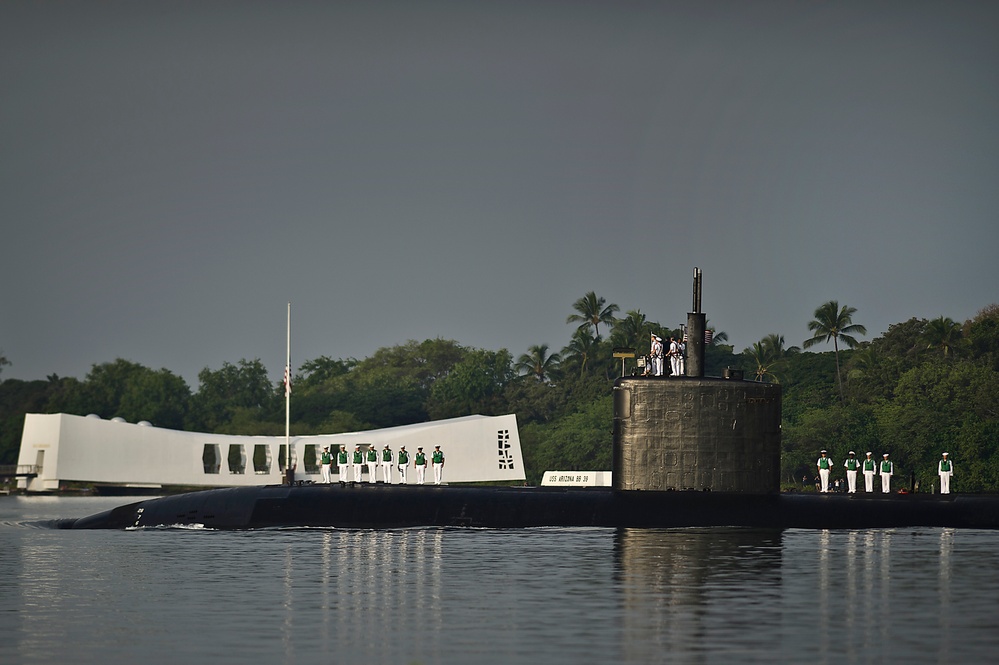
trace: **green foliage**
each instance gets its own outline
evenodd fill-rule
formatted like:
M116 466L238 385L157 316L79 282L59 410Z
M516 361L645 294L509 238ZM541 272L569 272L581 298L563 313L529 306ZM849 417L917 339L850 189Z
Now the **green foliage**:
M991 479L990 487L999 487L993 464L999 440L995 435L999 428L999 374L986 367L965 361L948 363L937 360L914 367L901 377L895 391L895 399L879 405L875 411L880 439L886 451L891 452L896 463L913 470L922 484L929 485L935 480L936 461L943 451L948 451L955 463L959 461L969 478ZM955 489L960 475L955 472Z
M578 410L546 425L532 424L522 429L521 441L528 473L528 482L538 484L545 470L610 470L612 461L613 425L613 400L611 395L606 395L598 399L580 406Z
M236 365L225 361L221 369L213 371L205 367L198 375L200 387L192 399L191 416L188 428L199 431L220 432L230 423L238 409L248 410L255 413L256 419L261 419L276 407L277 395L267 375L266 369L258 358L252 361L241 359Z
M528 353L520 355L514 367L519 373L531 376L539 382L543 382L549 379L554 372L558 369L561 359L558 353L548 353L548 344L530 346Z
M999 371L999 304L993 304L977 312L976 316L964 324L963 333L968 353L970 357L995 371Z
M472 414L499 415L504 412L503 390L513 376L511 367L512 357L506 349L498 351L472 350L444 376L435 381L427 401L427 412L431 419L444 419Z
M842 465L850 450L856 451L858 458L863 458L865 451L878 451L877 431L873 416L868 409L853 405L844 406L834 402L828 406L806 410L795 423L787 423L782 429L783 449L781 475L782 482L794 482L804 475L812 479L816 474L816 459L821 449L829 450L829 456L834 460L833 477L845 477Z

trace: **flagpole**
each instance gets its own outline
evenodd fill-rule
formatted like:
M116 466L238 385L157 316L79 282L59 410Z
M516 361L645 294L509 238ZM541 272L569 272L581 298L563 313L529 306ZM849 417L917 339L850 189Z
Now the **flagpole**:
M290 405L291 383L290 346L290 315L291 303L288 301L287 310L287 336L286 355L285 380L285 400L286 404L285 423L286 443L285 441L286 463L286 470L291 468L292 462L292 457L290 445Z

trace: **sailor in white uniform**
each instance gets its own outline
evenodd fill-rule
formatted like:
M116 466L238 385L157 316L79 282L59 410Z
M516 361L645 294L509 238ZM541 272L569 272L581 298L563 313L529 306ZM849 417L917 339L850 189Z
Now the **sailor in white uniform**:
M651 348L650 355L653 365L652 376L662 376L664 369L663 348L662 339L653 333L651 336Z
M856 459L854 451L849 451L847 459L844 464L846 471L848 487L848 493L856 493L856 486L857 474L859 466L859 460Z
M344 445L340 445L340 450L337 455L337 460L339 481L342 485L348 481L349 457Z
M883 456L883 460L880 465L880 474L882 482L882 493L890 493L891 476L893 475L893 463L888 460L889 454L885 453Z
M321 456L321 476L323 484L331 484L331 476L332 456L328 446L323 448Z
M400 484L407 484L407 472L409 464L409 454L406 450L405 446L401 446L397 459L400 478Z
M680 368L681 362L681 358L680 345L676 338L670 337L669 354L671 365L671 372L674 377L680 376L681 372Z
M940 494L950 494L950 480L953 473L953 463L948 458L948 453L943 451L942 458L938 464L938 474L940 478Z
M865 490L868 494L873 492L873 479L877 469L877 462L872 459L872 452L866 452L866 458L862 463L862 469L865 481Z
M820 490L823 494L828 492L829 477L833 462L827 455L827 450L820 450L821 457L817 461L817 465L820 481Z
M386 484L391 484L392 480L392 467L394 460L394 455L389 445L386 444L382 452L381 462L383 481Z

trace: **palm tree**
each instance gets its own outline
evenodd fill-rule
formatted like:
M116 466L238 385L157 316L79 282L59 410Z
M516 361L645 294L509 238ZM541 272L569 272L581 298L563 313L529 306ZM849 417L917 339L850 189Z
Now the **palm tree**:
M770 349L777 360L782 359L789 355L795 354L800 352L800 348L796 346L784 347L785 341L783 336L775 333L770 333L761 340L762 344Z
M614 322L611 340L615 346L636 347L649 336L650 328L645 315L638 310L627 311L625 318L618 319Z
M808 329L815 333L812 338L803 341L803 347L808 348L821 342L827 342L832 338L835 353L837 381L841 398L841 402L845 402L840 372L839 353L839 342L850 348L856 347L858 343L853 333L867 334L866 328L859 324L853 324L852 315L858 310L845 305L840 308L837 301L829 301L818 308L814 314L815 318L808 323Z
M557 368L561 360L558 353L548 354L548 344L529 346L528 353L522 354L518 359L515 365L515 369L520 373L534 375L538 381L543 382L547 379L548 374Z
M769 377L776 383L780 383L779 377L774 373L774 368L788 356L799 352L800 348L793 346L788 348L784 347L785 341L783 336L775 333L770 333L750 348L745 350L744 354L756 365L754 372L757 381L763 381Z
M945 360L954 351L962 335L962 326L948 317L941 317L928 321L921 337L926 349L936 349L941 351Z
M775 383L779 383L779 379L771 371L774 360L771 350L762 342L754 342L753 346L745 350L744 353L755 366L754 373L755 379L759 382L764 381L767 377L773 378Z
M580 323L579 328L584 329L591 325L594 327L594 337L599 336L599 324L603 323L611 326L615 321L614 313L620 310L616 304L606 304L605 298L598 298L592 290L575 302L572 307L579 313L568 316L566 323Z
M580 376L584 376L588 362L593 355L597 344L599 340L592 337L584 330L578 328L574 333L570 342L563 350L560 357L560 361L571 359L577 359L580 363Z

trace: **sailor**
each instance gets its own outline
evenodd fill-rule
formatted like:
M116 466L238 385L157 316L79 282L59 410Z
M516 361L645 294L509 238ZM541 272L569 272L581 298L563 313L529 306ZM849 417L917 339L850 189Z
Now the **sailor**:
M442 480L442 475L444 463L444 455L441 451L438 444L432 454L432 462L434 473L434 485L440 485Z
M872 459L872 452L866 452L866 459L861 463L865 481L865 490L868 494L873 492L873 480L877 467L876 461Z
M671 365L671 372L674 377L677 377L681 375L680 367L681 359L680 345L676 337L670 337L669 354Z
M685 376L685 364L686 342L687 335L685 334L678 342L678 357L677 355L678 362L679 376Z
M880 474L882 482L882 493L890 493L891 476L893 475L893 463L888 458L890 454L886 453L883 456L883 460L880 465Z
M366 455L366 464L368 469L369 479L369 483L376 483L377 479L377 473L376 471L378 463L378 456L377 451L373 445L370 445Z
M381 461L383 477L383 482L386 484L391 484L392 480L392 473L393 453L389 445L387 443L382 452L382 461Z
M427 464L426 455L422 452L423 448L418 446L418 450L415 456L414 465L416 469L416 481L418 485L423 485L425 481L425 475Z
M341 485L344 485L348 479L348 469L349 463L348 454L346 450L345 445L341 445L337 458L339 480Z
M352 461L354 481L356 484L362 481L362 471L364 460L364 456L359 445L355 447Z
M663 349L662 338L661 338L653 333L651 336L651 344L650 357L652 364L652 376L663 376Z
M322 482L326 484L331 484L331 476L332 456L330 452L329 446L325 446L322 451L320 460L321 464L320 466Z
M823 449L820 452L821 456L817 461L817 465L820 481L820 490L823 494L828 492L829 477L833 462L830 458L827 457L827 451Z
M950 494L950 480L953 473L953 465L952 461L948 459L948 452L942 452L942 458L938 464L938 474L940 478L940 494Z
M401 484L407 484L407 475L409 455L406 450L405 446L401 446L400 450L397 457L397 462L399 470Z
M856 486L857 474L859 466L859 460L856 459L854 451L849 451L849 456L844 465L846 472L848 488L848 493L856 493Z

